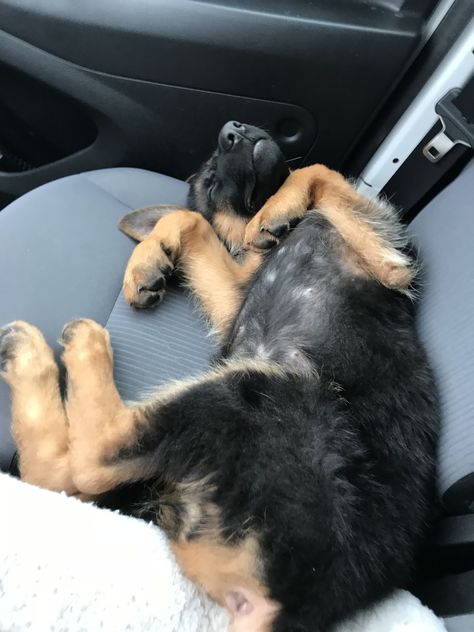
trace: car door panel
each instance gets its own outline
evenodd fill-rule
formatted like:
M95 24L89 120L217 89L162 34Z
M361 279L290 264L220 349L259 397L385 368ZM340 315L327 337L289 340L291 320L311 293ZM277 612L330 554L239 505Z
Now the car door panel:
M389 94L419 46L425 16L433 2L426 0L363 2L343 0L297 1L205 2L190 0L133 1L109 0L65 3L60 0L0 0L0 63L31 80L29 108L42 104L38 81L71 100L97 133L75 151L64 150L60 158L19 172L0 171L0 195L14 197L49 179L86 169L124 164L156 169L180 178L188 176L208 154L220 126L228 119L240 119L265 127L276 136L287 158L294 163L323 161L337 168ZM13 100L8 98L9 85L0 69L0 107L5 100L11 111ZM51 135L57 138L62 115L52 108ZM20 108L26 125L30 118L27 107ZM2 125L0 121L0 148L2 144Z

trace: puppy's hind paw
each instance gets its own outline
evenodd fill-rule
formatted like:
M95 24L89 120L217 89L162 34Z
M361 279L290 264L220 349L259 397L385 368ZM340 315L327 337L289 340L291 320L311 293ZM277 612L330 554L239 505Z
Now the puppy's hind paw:
M19 381L39 378L49 372L57 373L57 368L52 351L46 342L41 332L35 327L23 321L15 321L0 328L0 374L6 381L12 385Z

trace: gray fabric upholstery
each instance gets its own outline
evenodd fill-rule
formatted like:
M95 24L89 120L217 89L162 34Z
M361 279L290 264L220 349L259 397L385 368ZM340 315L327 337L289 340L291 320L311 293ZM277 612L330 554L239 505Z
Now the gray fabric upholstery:
M183 290L175 285L168 288L167 293L162 303L151 313L147 310L132 310L120 295L107 323L107 328L110 332L114 350L115 366L115 380L122 397L127 400L134 400L146 395L155 387L174 379L196 375L207 368L214 350L213 339L206 337L206 329L198 314L197 308L193 309L190 297L184 297Z
M448 631L449 632L473 632L474 628L474 614L467 614L454 617L449 617L443 620Z
M425 272L423 295L419 317L419 328L435 371L441 398L443 422L439 459L439 486L446 508L455 513L474 512L474 203L474 162L471 162L456 180L436 197L412 223L411 229L423 257Z
M82 316L93 318L110 328L115 350L117 382L122 395L128 399L136 399L142 391L171 378L182 378L205 368L214 349L212 342L190 298L177 288L172 288L158 309L139 313L126 306L120 294L123 271L135 243L117 230L117 221L131 209L155 203L185 204L187 185L177 180L142 170L125 168L95 171L64 178L41 187L18 199L0 212L0 325L21 318L38 326L44 333L49 343L59 352L57 341L63 325L69 319ZM8 387L0 380L0 467L6 469L15 449L9 433L10 419Z

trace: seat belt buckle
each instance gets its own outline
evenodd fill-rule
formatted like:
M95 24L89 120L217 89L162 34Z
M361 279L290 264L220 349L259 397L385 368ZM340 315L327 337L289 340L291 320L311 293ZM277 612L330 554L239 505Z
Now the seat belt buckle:
M461 94L462 90L457 88L449 91L436 105L435 110L442 125L442 130L431 140L424 146L422 151L424 156L432 163L438 163L456 144L461 144L474 149L474 121L469 120L454 103L454 100Z

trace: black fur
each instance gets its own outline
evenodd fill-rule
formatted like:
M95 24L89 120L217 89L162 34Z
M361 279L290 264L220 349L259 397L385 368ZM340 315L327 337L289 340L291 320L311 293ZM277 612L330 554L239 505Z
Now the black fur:
M224 126L219 135L217 149L195 174L189 178L190 186L187 204L190 209L202 213L211 224L215 213L220 209L248 220L259 210L264 203L284 182L289 173L284 157L278 146L265 131L250 125L231 122ZM223 140L226 134L226 128L231 124L240 126L232 130L237 140L230 148Z
M297 402L282 388L277 396L280 418L285 419L281 438L272 445L273 461L285 474L278 476L278 493L269 506L275 509L274 526L283 525L278 551L273 533L266 543L274 555L268 579L276 598L288 604L274 630L302 629L321 630L391 589L408 584L417 548L430 520L435 496L435 460L439 419L437 399L431 373L415 331L413 306L410 299L371 280L351 276L340 262L337 236L323 219L309 215L273 253L256 277L227 342L225 356L262 354L285 365L316 371L318 375L306 379ZM290 481L290 470L297 464L299 481ZM278 501L278 496L289 499L290 513Z
M146 452L156 455L156 479L148 482L146 507L160 513L160 501L182 481L212 481L212 500L221 510L223 536L235 544L251 531L257 535L262 550L265 580L271 597L283 605L273 625L274 632L304 631L321 632L390 591L409 582L419 546L428 528L434 501L435 462L439 419L437 398L431 372L416 333L412 299L352 271L344 262L344 244L333 228L316 213L311 213L269 254L253 280L221 352L224 360L254 359L278 363L285 371L280 377L258 369L223 373L222 378L193 385L158 410L149 412L153 430L142 437L136 446L117 455L121 460ZM202 525L197 523L188 537L199 537ZM179 529L179 500L175 507L177 517L175 537Z

